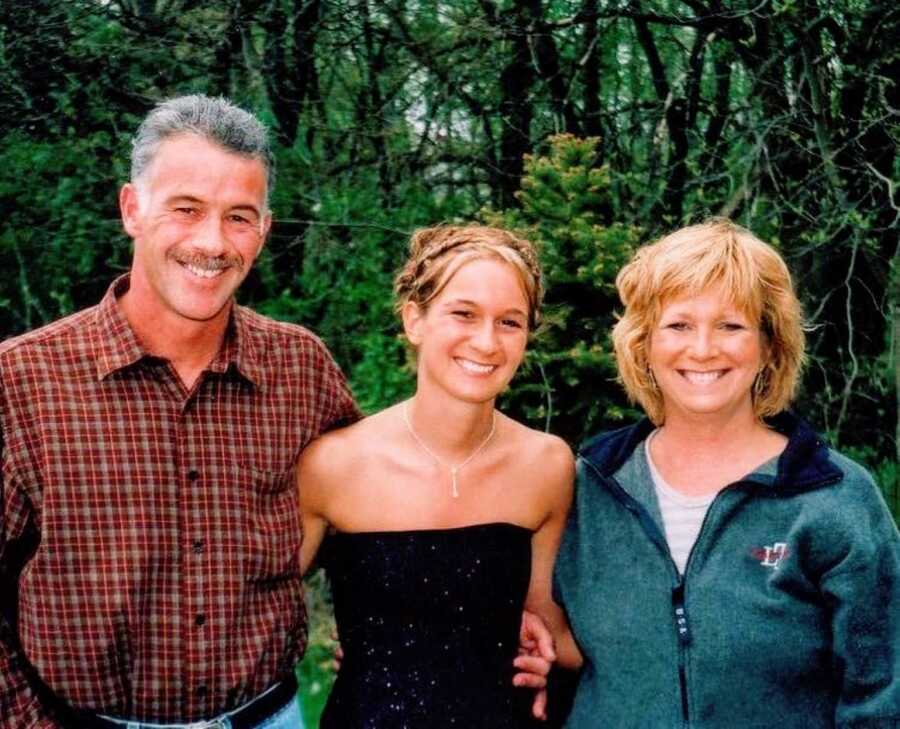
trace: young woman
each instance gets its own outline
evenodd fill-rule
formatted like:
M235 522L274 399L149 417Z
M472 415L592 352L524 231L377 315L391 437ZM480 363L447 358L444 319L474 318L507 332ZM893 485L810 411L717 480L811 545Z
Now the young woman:
M495 410L495 398L506 388L522 361L528 338L538 322L542 290L536 255L530 243L500 229L471 226L422 229L412 237L409 260L396 279L397 308L417 361L417 388L414 397L345 429L325 435L305 450L298 474L303 524L302 566L305 571L330 530L323 560L332 583L335 611L344 658L320 725L325 729L428 727L520 727L529 724L531 696L512 685L522 611L526 606L553 626L563 621L550 596L550 574L571 496L573 461L569 447L558 438L528 428Z

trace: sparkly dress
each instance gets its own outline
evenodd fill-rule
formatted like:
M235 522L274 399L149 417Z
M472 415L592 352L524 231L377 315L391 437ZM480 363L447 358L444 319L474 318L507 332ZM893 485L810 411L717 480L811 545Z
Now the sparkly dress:
M530 577L531 531L505 522L446 529L387 532L339 533L327 538L323 560L332 585L335 612L344 659L321 720L320 729L468 729L480 727L499 729L534 726L529 717L532 691L511 686L521 615Z

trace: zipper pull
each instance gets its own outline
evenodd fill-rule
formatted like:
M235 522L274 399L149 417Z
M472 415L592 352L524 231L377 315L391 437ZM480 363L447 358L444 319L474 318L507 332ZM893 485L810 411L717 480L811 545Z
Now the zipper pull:
M691 642L691 637L684 600L684 585L681 583L672 589L672 599L674 618L680 644L687 645Z

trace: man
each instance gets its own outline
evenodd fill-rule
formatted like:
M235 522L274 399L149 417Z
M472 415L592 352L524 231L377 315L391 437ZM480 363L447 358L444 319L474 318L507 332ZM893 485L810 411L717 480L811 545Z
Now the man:
M302 448L322 431L359 416L343 377L321 342L302 327L275 322L235 304L232 296L263 247L272 220L267 204L274 167L264 127L252 116L223 100L189 95L160 104L145 118L134 140L131 181L120 192L121 216L135 247L131 273L115 281L100 304L0 345L0 446L2 498L0 556L4 581L18 586L18 595L2 594L4 618L0 624L0 726L4 729L171 726L293 728L301 724L292 669L305 649L306 624L299 567L300 526L293 467Z

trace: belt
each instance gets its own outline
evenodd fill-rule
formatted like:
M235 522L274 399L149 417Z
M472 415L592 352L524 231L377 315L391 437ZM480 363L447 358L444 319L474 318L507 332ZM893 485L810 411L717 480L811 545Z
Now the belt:
M236 709L208 720L170 724L138 721L133 719L116 719L89 712L80 717L76 725L80 729L124 729L129 722L164 729L168 726L196 729L254 729L262 722L276 713L293 700L297 693L298 687L295 675L291 675L256 698Z

